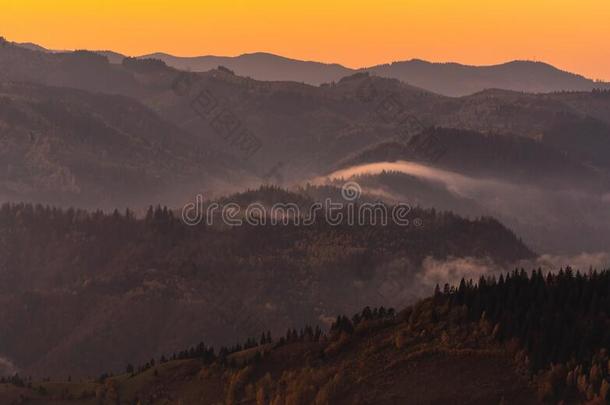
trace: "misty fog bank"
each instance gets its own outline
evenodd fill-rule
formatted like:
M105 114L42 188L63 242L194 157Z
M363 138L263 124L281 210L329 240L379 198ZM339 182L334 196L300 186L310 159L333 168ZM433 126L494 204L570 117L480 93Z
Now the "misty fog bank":
M533 249L539 253L546 252L557 255L574 255L583 252L606 251L610 243L610 201L605 194L588 193L581 190L553 189L511 183L507 181L490 178L478 178L413 162L399 161L395 162L382 162L359 165L336 171L324 177L315 178L314 183L336 182L347 179L358 181L358 177L379 175L389 172L401 173L443 190L455 201L449 204L446 199L415 199L420 190L411 185L402 189L396 187L385 189L369 185L363 188L365 192L385 200L391 200L420 205L425 208L438 207L445 207L461 215L494 216L514 231Z

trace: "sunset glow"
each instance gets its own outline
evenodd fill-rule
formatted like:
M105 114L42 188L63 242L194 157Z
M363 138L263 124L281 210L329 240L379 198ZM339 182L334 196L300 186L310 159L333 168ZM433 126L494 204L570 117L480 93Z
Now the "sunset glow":
M160 0L0 0L0 35L17 42L33 42L52 49L110 49L129 55L138 55L160 51L182 56L214 54L231 56L250 52L265 51L293 58L340 63L350 67L361 67L398 60L418 58L434 61L454 61L469 64L493 64L515 59L539 60L596 79L610 80L610 2L606 0L506 0L494 1L472 0L457 1L443 0L389 0L376 2L357 0L310 0L306 2L290 2L275 0L234 0L230 1Z

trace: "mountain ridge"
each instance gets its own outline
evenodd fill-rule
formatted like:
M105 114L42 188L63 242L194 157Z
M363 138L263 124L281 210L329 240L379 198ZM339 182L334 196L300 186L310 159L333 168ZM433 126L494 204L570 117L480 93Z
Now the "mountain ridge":
M235 71L238 75L266 81L289 81L302 82L314 85L333 82L351 74L361 72L373 72L384 77L395 78L415 86L448 96L457 97L472 94L486 89L497 88L534 93L548 93L560 91L589 91L595 88L610 89L610 83L594 79L556 67L546 62L517 59L496 64L480 65L473 65L456 62L432 62L417 58L396 61L358 68L350 68L341 64L297 59L262 51L245 53L235 56L203 55L193 56L177 56L167 52L155 52L134 57L141 59L155 58L164 61L167 65L177 69L201 72L209 71L221 65ZM119 63L128 56L109 50L91 51L106 55L112 63ZM12 43L27 49L50 52L66 52L46 49L34 43Z

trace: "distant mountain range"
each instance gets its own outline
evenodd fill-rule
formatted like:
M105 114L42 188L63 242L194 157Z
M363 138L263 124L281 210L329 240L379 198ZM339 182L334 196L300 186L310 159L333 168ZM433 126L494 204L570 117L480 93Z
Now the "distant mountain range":
M237 75L226 68L186 74L156 59L124 58L120 64L109 62L115 56L86 51L46 53L5 42L0 44L0 144L0 198L6 201L28 201L93 208L140 207L150 202L178 206L201 190L222 194L270 182L286 186L300 185L354 167L386 163L402 172L402 177L383 178L376 170L364 184L371 193L382 189L385 195L425 207L441 207L468 216L495 216L520 234L536 251L569 252L605 248L610 229L610 161L606 152L610 146L610 91L533 94L495 89L457 98L443 96L391 79L359 72L332 83L317 86L287 81L261 81ZM255 135L261 146L255 154L245 159L232 131ZM410 138L424 145L438 143L446 152L433 161L409 145ZM203 93L214 108L208 115L194 112L193 99ZM171 89L176 78L185 77L194 84L188 94L180 95ZM397 166L401 160L434 168L433 176L421 177L421 168ZM423 138L413 137L425 131Z
M472 66L455 63L433 63L416 59L408 61L396 62L389 64L375 66L367 70L380 76L395 78L440 94L451 96L461 96L478 92L487 89L501 89L534 93L545 93L563 91L589 91L595 88L609 88L609 83L597 82L576 74L564 71L546 63L529 61L513 61L503 64L487 66Z
M233 57L208 55L204 56L181 57L163 53L155 53L139 56L140 59L158 59L177 69L198 72L205 72L223 66L233 71L238 75L265 81L292 81L316 85L338 81L343 77L359 72L369 72L384 77L397 79L414 86L444 95L457 97L471 94L487 89L501 89L534 93L544 93L564 91L590 91L595 88L610 89L610 83L592 80L580 75L561 70L547 63L530 61L512 61L502 64L486 66L474 66L455 63L434 63L417 59L389 63L358 69L352 69L341 65L299 60L262 52L244 54ZM125 56L113 51L94 51L108 57L111 63L121 63ZM31 43L16 44L32 50L55 52Z
M232 70L238 75L251 77L258 80L275 81L289 81L302 82L314 85L336 81L355 72L356 71L337 64L325 64L320 62L295 60L267 53L253 53L232 57L211 56L189 57L178 57L161 52L143 56L139 58L151 58L163 60L167 65L182 70L188 70L196 72L202 72L214 69L220 65Z
M48 403L56 398L75 398L77 404L118 403L110 385L121 383L121 403L146 403L174 382L197 394L190 403L201 403L205 383L222 391L211 403L223 402L225 385L238 394L225 402L266 403L270 385L240 374L234 366L243 352L223 353L213 370L184 371L179 361L125 375L82 386L77 377L124 369L126 362L142 363L202 341L217 347L271 331L275 338L296 325L328 326L336 322L327 338L301 339L295 330L265 358L250 352L262 372L250 375L263 378L270 369L283 403L294 403L283 389L297 382L309 393L310 365L326 372L315 377L321 381L346 381L359 392L337 392L316 403L382 403L449 402L462 380L486 388L478 403L528 403L526 380L513 391L504 381L515 378L511 359L545 367L578 355L578 361L603 360L592 351L583 351L579 341L596 350L600 332L609 330L607 316L598 316L599 308L608 308L607 276L587 285L581 274L574 276L574 293L567 294L565 278L553 279L536 272L528 285L523 272L499 280L497 290L480 281L481 294L460 279L498 276L505 268L560 268L576 260L582 270L607 265L610 223L610 88L541 63L515 62L489 68L411 61L358 70L258 53L232 58L178 58L160 53L132 59L111 51L50 51L34 44L16 44L0 40L0 403ZM332 224L323 217L311 226L265 224L232 227L221 223L187 226L179 213L196 195L229 208L295 206L304 214L321 202L349 203L341 213L376 202L385 210L407 203L409 226L358 218L362 225ZM406 316L377 316L369 326L332 317L355 312L366 305L402 308L446 281L448 286ZM570 361L572 378L551 367L552 381L565 381L591 397L609 393L610 385L587 385L581 366ZM8 401L1 377L16 370L22 375L76 377L72 386L49 381L31 388L14 376ZM485 336L505 341L513 349L489 360L490 350L504 349ZM406 378L388 380L384 370L395 365ZM521 336L525 352L515 357L512 339ZM373 393L360 377L371 371L377 391ZM345 193L347 182L356 182L357 201ZM386 402L366 401L384 394ZM288 211L269 218L290 218ZM190 350L180 361L197 357ZM148 386L142 378L155 378Z
M179 205L199 190L221 194L271 182L286 186L299 185L354 166L359 174L370 165L390 163L389 169L402 171L402 177L385 178L376 171L367 179L357 178L372 193L382 189L385 195L415 205L448 209L467 216L495 216L520 234L536 251L569 252L605 248L610 232L610 163L606 152L610 147L610 91L533 94L504 90L489 90L458 98L442 96L399 81L359 72L322 86L285 81L261 81L237 75L226 68L185 75L196 84L187 97L174 93L172 83L184 74L157 59L124 58L120 64L108 62L113 57L87 51L45 53L4 42L0 48L0 98L0 141L6 146L1 150L0 197L7 201L28 201L85 207L140 207L148 202ZM221 112L242 130L255 136L262 147L247 160L218 118ZM217 106L207 119L194 111L192 101L203 88ZM426 145L437 143L446 151L434 161L418 154L420 148L409 144L410 140ZM399 164L401 160L434 168L437 172L426 178Z

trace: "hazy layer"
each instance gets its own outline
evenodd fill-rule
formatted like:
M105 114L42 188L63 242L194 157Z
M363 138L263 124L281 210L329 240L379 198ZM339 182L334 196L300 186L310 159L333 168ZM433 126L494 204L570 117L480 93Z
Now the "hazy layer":
M487 178L477 178L412 162L399 161L363 164L334 172L325 177L316 178L314 182L319 183L351 179L357 181L359 176L379 174L383 172L399 172L437 185L463 200L470 202L478 215L495 216L511 228L539 253L551 253L556 255L606 251L610 243L610 200L603 195L589 194L582 191L546 189L512 183L502 180ZM412 203L417 190L389 190L394 200ZM379 190L374 187L363 191L388 200L388 190ZM438 201L423 201L424 207L438 207ZM462 214L458 208L451 208Z

